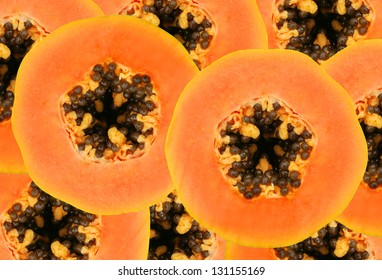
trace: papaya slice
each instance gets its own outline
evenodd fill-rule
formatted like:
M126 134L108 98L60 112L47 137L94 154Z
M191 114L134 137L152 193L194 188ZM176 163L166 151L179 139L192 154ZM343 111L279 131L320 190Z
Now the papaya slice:
M197 73L198 69L180 43L164 31L136 18L117 16L109 16L76 21L58 29L29 52L20 67L16 84L17 96L14 105L13 129L28 171L33 181L45 191L85 211L102 214L115 214L146 209L171 191L172 185L165 159L164 147L167 130L178 96L188 81ZM59 56L66 59L53 63ZM45 78L41 78L41 73L45 73Z
M59 199L55 198L44 192L26 175L20 174L1 174L3 184L2 189L7 195L2 197L0 221L0 259L61 259L65 260L88 259L146 259L149 241L149 211L145 210L140 212L109 216L102 216L82 211Z
M382 40L378 39L373 39L362 42L335 55L323 64L323 68L348 91L353 100L356 113L363 130L368 146L368 161L366 169L363 170L364 175L356 194L348 206L338 219L342 223L354 230L370 235L375 235L382 236L382 222L378 217L378 212L380 211L382 203L382 163L381 158L382 150L379 143L381 135L381 112L382 108L380 103L382 99L380 77L382 73L382 68L379 63L382 58L381 54L382 48Z
M162 201L150 207L150 238L148 260L197 260L224 259L225 249L225 241L217 235L200 225L187 211L179 200L174 190Z
M315 62L299 52L273 49L239 51L228 55L201 71L186 87L178 101L166 140L166 155L170 172L180 200L192 215L199 222L225 239L242 245L258 247L274 247L290 245L309 236L340 214L350 202L362 177L367 160L367 147L350 98L346 91L328 75Z
M372 237L361 233L355 232L338 222L332 221L311 236L295 244L286 247L272 248L257 248L241 246L227 241L226 259L239 260L253 260L257 259L266 260L356 260L378 260L382 259L382 238L378 237Z
M292 1L286 0L262 0L257 2L267 29L269 48L285 48L299 51L309 56L319 63L326 60L340 50L361 40L373 38L381 38L382 34L382 20L379 15L382 10L382 5L381 1L375 0L336 0L332 1L312 0L307 1L303 0Z
M23 0L7 1L1 0L0 5L2 8L0 12L0 98L1 102L0 111L0 172L22 173L26 171L21 154L13 134L11 122L12 110L14 99L14 84L18 68L23 58L33 45L45 37L56 28L68 22L82 18L103 15L101 9L91 1L87 0L53 1L27 1ZM60 11L61 16L51 16Z
M188 51L193 59L197 64L199 68L203 68L218 58L233 51L242 49L263 48L267 48L267 38L266 31L255 1L249 0L230 2L223 2L216 0L165 0L161 1L145 0L94 0L103 10L107 14L112 14L129 15L140 18L167 31L180 41Z

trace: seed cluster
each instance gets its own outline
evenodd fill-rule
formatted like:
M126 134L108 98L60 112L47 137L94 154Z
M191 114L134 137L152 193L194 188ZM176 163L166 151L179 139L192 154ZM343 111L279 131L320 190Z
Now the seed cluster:
M22 60L35 41L32 39L33 29L33 24L28 20L21 22L16 20L13 25L12 21L6 21L0 28L0 123L11 118L14 99L14 83L18 69Z
M364 102L362 106L358 108L357 112L361 126L363 130L367 142L368 152L368 162L366 170L363 177L363 181L372 189L376 189L382 186L382 114L382 92L377 95L369 98Z
M62 107L70 129L75 136L77 148L94 161L101 158L111 160L123 160L132 156L140 156L152 143L158 120L158 104L152 81L147 74L132 74L114 62L102 64L97 64L93 68L88 81L84 81L81 85L75 86L65 97Z
M150 207L151 227L151 235L149 249L148 259L153 260L186 259L206 259L212 255L215 238L211 232L201 227L198 222L189 215L182 204L177 199L175 193L170 193L165 201L159 204Z
M314 259L321 260L361 260L370 259L372 256L370 249L365 236L353 232L340 223L333 222L319 230L316 234L296 244L287 247L275 248L276 255L279 259L290 260Z
M91 233L87 233L86 228L94 228L97 219L96 215L82 211L62 201L51 196L39 189L37 185L32 182L25 198L14 203L10 209L2 216L2 226L8 240L12 249L20 259L89 259L89 251L97 246L97 229Z
M247 199L252 199L262 194L266 195L270 190L278 195L285 196L300 187L303 167L306 163L312 150L312 134L301 122L295 121L291 118L284 105L277 101L268 103L260 100L253 105L244 106L239 113L233 113L220 131L220 138L217 142L222 144L218 146L219 160L225 166L230 163L226 174L235 181L234 185L241 194Z
M195 5L194 1L160 0L143 0L141 8L142 14L138 16L150 22L155 24L178 39L190 53L192 53L195 61L200 69L202 63L200 60L199 53L207 50L213 37L213 23L202 10L201 8ZM127 10L127 14L134 15L136 12L134 8ZM196 50L196 54L192 52Z
M281 40L287 41L285 48L299 51L308 55L316 61L322 61L326 60L334 54L360 38L366 34L371 22L371 10L361 0L347 0L343 2L336 0L311 0L310 9L303 5L299 6L300 1L294 2L286 0L277 6L278 21L276 23L277 33Z

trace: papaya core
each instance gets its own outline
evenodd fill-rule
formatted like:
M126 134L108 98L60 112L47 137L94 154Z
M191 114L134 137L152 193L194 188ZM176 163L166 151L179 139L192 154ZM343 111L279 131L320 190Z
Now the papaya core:
M374 13L367 0L277 0L273 7L273 14L272 18L275 32L280 47L299 51L308 55L318 62L326 60L334 54L349 45L353 44L357 41L366 37L369 28L374 19Z
M356 112L363 131L367 142L368 152L368 163L362 180L372 189L380 189L382 186L382 159L381 161L382 153L382 94L380 90L378 90L368 96L363 100L356 103Z
M204 60L209 48L211 41L216 33L215 23L211 20L207 13L196 1L186 0L134 0L118 14L125 14L141 18L146 21L151 23L161 28L172 35L179 40L188 51L191 57L200 69L205 66Z
M281 101L271 97L263 97L248 102L233 112L218 125L215 141L216 152L223 175L238 192L246 199L253 199L260 196L271 197L280 197L291 196L300 187L304 173L304 169L307 164L315 142L315 136L299 115L296 114Z
M96 64L85 76L83 80L62 96L61 104L63 116L66 127L75 148L84 158L94 162L106 162L121 161L141 156L148 150L155 139L159 120L159 104L153 82L148 75L134 72L130 69L113 61L108 61L101 64Z
M217 248L217 244L216 235L200 225L196 220L191 217L177 197L174 191L167 196L165 200L150 207L150 238L148 259L153 260L175 260L184 259L182 260L192 259L199 260L210 259L213 255Z
M16 259L27 259L31 260L40 259L93 259L98 250L100 235L100 226L101 220L98 216L78 209L64 202L49 195L41 190L33 181L28 188L24 191L19 199L13 203L11 207L2 214L0 219L1 223L1 232L4 236L8 246Z
M33 20L21 15L10 16L1 20L0 27L0 123L7 121L11 118L14 99L14 90L16 75L22 60L34 43L40 40L48 34L42 27Z
M287 260L304 260L308 259L325 260L356 260L375 259L375 254L371 244L368 239L368 237L360 233L354 232L343 225L335 221L333 221L322 228L311 236L296 244L285 247L274 248L275 255L278 259Z

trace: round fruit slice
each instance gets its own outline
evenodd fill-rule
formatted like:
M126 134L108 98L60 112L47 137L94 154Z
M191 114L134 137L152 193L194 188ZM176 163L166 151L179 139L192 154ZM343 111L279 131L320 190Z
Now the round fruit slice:
M382 62L382 40L375 39L362 42L335 55L323 64L323 68L348 91L353 99L355 110L362 128L368 147L368 161L366 169L363 169L364 175L356 194L349 205L338 219L342 223L353 230L365 233L365 234L382 236L382 221L377 217L382 208L382 162L381 158L382 152L381 142L382 136L382 84L380 80L382 73L381 60ZM353 148L358 149L358 145Z
M109 216L100 216L80 210L44 192L29 178L26 184L26 175L19 175L1 174L3 185L2 191L6 192L8 200L6 204L2 203L0 219L0 259L61 259L66 260L89 259L147 259L149 239L149 211L145 210L140 212ZM15 189L19 191L16 195Z
M166 154L171 175L179 197L192 216L205 226L225 239L248 246L265 247L276 247L292 244L307 237L341 213L350 201L362 177L367 159L366 143L347 92L328 75L312 60L298 52L285 50L250 50L236 52L225 57L200 72L186 87L177 104L166 142Z
M31 178L45 191L81 209L94 213L113 214L144 209L154 204L171 191L171 180L165 160L164 149L166 134L178 96L186 84L198 71L197 67L179 42L164 31L134 17L108 16L73 22L57 30L32 50L24 60L20 68L16 89L19 96L15 100L13 121L14 131Z
M20 151L13 134L11 122L12 110L15 92L14 87L16 76L20 63L27 52L33 47L35 43L41 40L58 27L68 22L78 19L103 15L101 9L91 1L87 0L78 0L48 1L38 0L28 1L22 0L8 1L0 0L1 9L0 14L0 140L0 172L22 173L26 171ZM58 12L60 12L60 16L51 16Z
M324 61L340 50L361 40L373 38L382 38L381 18L379 14L382 10L382 2L378 0L335 0L331 1L313 0L298 0L294 1L284 0L259 0L258 3L259 8L266 26L269 42L269 47L274 48L285 48L299 51L308 55L318 62Z
M226 259L237 260L253 260L257 259L264 260L338 260L378 260L382 259L382 238L367 236L361 233L355 232L349 229L340 223L333 221L319 230L311 236L295 244L286 247L272 248L256 248L241 246L233 243L227 242L227 246Z
M230 52L242 49L267 48L267 38L266 31L255 1L251 0L232 1L206 0L165 0L161 1L143 0L96 0L95 2L103 9L106 14L113 14L128 15L140 18L157 26L165 30L179 40L188 51L190 55L199 68L203 68L220 57Z

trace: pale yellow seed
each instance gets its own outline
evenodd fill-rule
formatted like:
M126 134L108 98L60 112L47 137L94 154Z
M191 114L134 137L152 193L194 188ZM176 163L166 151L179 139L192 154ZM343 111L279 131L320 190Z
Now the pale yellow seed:
M183 234L188 232L190 229L192 225L192 219L190 215L186 214L182 214L182 215L176 228L176 230L179 234Z
M334 252L334 255L338 257L339 258L345 256L349 249L349 247L348 240L345 238L339 237L341 238L338 238Z
M180 16L179 17L179 21L178 23L180 28L185 29L189 28L188 27L188 23L187 14L186 12L182 12Z
M260 130L255 125L247 123L243 123L241 127L240 128L240 133L245 136L255 139L257 139L260 135Z
M125 143L127 139L126 140L126 136L115 127L113 127L108 130L108 136L111 142L115 143L113 144L121 145Z
M337 3L336 9L338 13L338 14L343 15L347 14L346 13L346 7L345 0L338 0Z
M338 32L342 30L343 28L340 23L336 20L333 20L331 23L333 30L337 31Z
M34 238L34 233L31 229L27 229L25 233L23 242L23 246L27 246L31 244Z
M67 247L63 245L58 241L54 241L51 245L51 250L52 252L56 257L60 259L64 259L68 257L70 255L70 251Z
M316 3L312 0L301 0L297 2L297 6L299 10L312 14L316 13L318 9L318 7Z
M5 60L9 58L11 54L11 53L10 49L5 45L6 44L0 43L0 58L5 59Z
M364 123L369 126L375 127L379 129L382 128L382 116L381 116L377 114L373 113L374 114L368 114L365 116Z
M58 207L53 207L53 209L54 219L57 221L63 220L62 219L67 213L67 212L63 210L63 206L62 205Z

